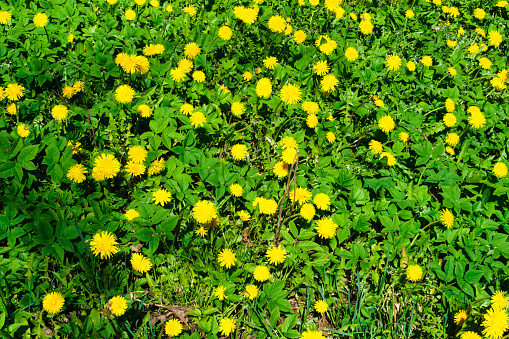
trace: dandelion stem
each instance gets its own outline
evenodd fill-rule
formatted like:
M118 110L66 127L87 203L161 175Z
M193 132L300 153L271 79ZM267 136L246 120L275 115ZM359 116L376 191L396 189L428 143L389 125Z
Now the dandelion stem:
M218 38L220 36L218 36L214 38L211 43L208 47L205 54L205 60L206 60L208 53L210 49L214 43Z
M117 339L121 339L121 338L118 332L117 328L109 316L108 319L112 326L115 332Z
M417 185L418 187L422 179L424 173L429 166L441 158L442 157L439 157L429 162L425 167L421 173L421 174L417 183Z
M438 220L427 224L423 229L422 227L422 231L423 231L428 227L436 223L440 222L440 220ZM420 233L418 233L414 238L411 243L408 247L409 248L414 244L418 237L419 237Z
M288 176L286 188L283 196L280 202L279 207L278 224L275 233L274 242L274 246L278 246L280 238L280 231L282 215L283 210L282 207L288 194L292 180L296 185L296 176L298 165L299 151L297 150L292 163ZM296 195L295 184L294 187L294 197L293 201L295 201L295 193ZM295 173L292 179L292 171ZM292 205L293 207L293 202Z
M272 115L271 121L271 125L273 123L274 119L275 116L279 108L279 107L283 101L281 100L276 107Z
M431 113L436 111L445 107L446 106L441 106L428 112L423 115L426 116Z

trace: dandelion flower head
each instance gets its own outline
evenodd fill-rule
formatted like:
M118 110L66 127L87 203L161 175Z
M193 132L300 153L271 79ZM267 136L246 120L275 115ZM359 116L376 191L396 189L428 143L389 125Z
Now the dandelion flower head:
M270 264L278 265L279 264L284 262L286 258L287 253L288 253L281 245L270 248L270 249L267 250L266 254L266 258L267 258Z
M450 212L448 208L446 208L440 212L440 220L442 224L448 228L450 228L453 226L454 222L454 215Z
M504 333L509 329L509 316L505 310L501 308L490 308L484 316L484 320L481 325L485 328L482 332L485 336L489 338L493 338L497 339L502 337Z
M167 336L174 337L180 335L183 330L183 327L179 319L169 319L165 324L165 332Z
M135 271L142 273L148 272L152 267L153 264L151 262L149 258L140 253L133 253L130 260L132 266Z
M52 292L50 293L45 295L42 302L43 309L47 312L51 314L55 314L60 312L64 305L65 300L61 293L57 292Z
M218 256L218 261L221 267L225 267L228 269L235 265L236 258L236 254L231 250L226 248L221 251Z
M227 337L228 336L233 332L235 331L236 327L236 323L235 319L229 318L222 318L219 325L219 329L223 335Z
M195 204L192 210L193 216L195 220L199 223L204 224L210 223L215 218L217 218L217 213L216 209L214 205L211 201L201 200Z
M126 299L122 296L114 296L109 300L108 304L111 310L112 314L116 316L120 316L124 314L126 312L127 308L127 303Z
M111 232L103 231L95 234L90 242L91 249L94 256L101 256L101 259L107 258L108 259L114 254L118 253L118 247L116 246L118 243L115 236Z
M421 267L418 265L409 265L406 271L406 273L407 279L413 282L417 282L421 280L422 278L423 271Z

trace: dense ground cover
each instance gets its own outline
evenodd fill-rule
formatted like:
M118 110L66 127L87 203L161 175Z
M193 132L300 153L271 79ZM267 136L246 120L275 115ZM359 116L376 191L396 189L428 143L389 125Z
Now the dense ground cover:
M507 1L374 1L344 2L340 0L159 2L142 0L74 1L57 0L26 2L0 2L0 110L0 336L7 338L157 338L178 336L182 338L348 338L502 338L509 333L508 292L509 225L507 164L508 124Z

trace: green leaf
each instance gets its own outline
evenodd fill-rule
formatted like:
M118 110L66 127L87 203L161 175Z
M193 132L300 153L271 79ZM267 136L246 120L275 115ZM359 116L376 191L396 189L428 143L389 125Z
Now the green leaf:
M287 316L280 328L284 335L286 333L294 327L297 323L299 316L298 314L291 314Z
M22 149L17 158L18 162L23 163L33 160L36 156L38 151L39 145L32 145L26 147Z
M478 270L472 269L471 269L467 271L464 276L466 282L471 283L469 284L474 284L478 283L482 276L483 276L483 272Z
M0 178L7 178L14 175L15 171L14 168L16 167L17 163L13 161L7 161L9 162L4 162L4 163L0 165Z
M278 307L276 307L270 310L271 315L269 321L270 326L272 327L276 327L278 321L280 317L280 311Z
M156 226L157 232L163 235L169 236L172 235L173 230L176 226L178 222L179 218L179 216L169 216L162 222L158 225Z

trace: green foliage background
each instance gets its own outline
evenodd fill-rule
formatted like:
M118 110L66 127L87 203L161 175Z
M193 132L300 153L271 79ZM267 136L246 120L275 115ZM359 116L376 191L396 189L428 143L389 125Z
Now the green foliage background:
M241 1L195 1L196 16L181 12L185 3L161 3L159 7L121 0L113 6L104 1L22 1L0 2L0 8L13 14L10 22L0 26L0 67L2 84L19 83L27 89L15 117L3 110L0 120L0 202L0 334L8 338L43 337L51 332L67 338L160 337L163 321L178 314L189 323L181 338L220 337L218 321L226 316L237 318L235 337L275 337L298 338L306 330L318 329L332 337L379 338L441 338L458 335L465 330L479 331L489 296L499 290L508 291L508 179L494 176L493 164L507 161L509 103L507 89L496 91L489 81L507 66L507 9L490 1L446 2L441 5L457 6L461 14L457 19L443 13L442 7L420 0L413 2L363 1L341 4L347 13L339 19L322 4L301 6L295 1L262 2L257 22L249 26L234 17L233 10ZM123 170L113 179L97 182L90 177L82 184L72 183L65 175L71 166L80 162L90 170L96 157L104 151L113 154L125 165L130 146L143 145L149 151L146 164L162 156L167 162L161 175L132 178ZM284 136L293 136L299 144L299 162L291 185L306 187L314 194L327 193L333 203L328 211L318 211L313 221L307 223L284 195L288 178L278 179L271 170L283 151L279 143ZM252 204L255 197L274 198L283 210L280 242L289 253L283 265L271 266L271 281L259 285L260 295L252 301L244 297L245 285L253 283L252 272L256 265L266 263L265 252L274 242L279 215L260 216ZM114 61L119 52L141 55L143 46L152 43L164 44L164 54L150 58L150 71L144 75L126 75ZM175 84L169 72L184 55L184 45L195 41L202 49L193 66L207 75L201 84L189 78ZM308 128L301 105L282 104L278 91L288 82L300 85L303 101L316 101L320 106L318 127ZM198 227L190 212L195 203L201 199L214 201L221 223L203 238L193 235ZM92 257L88 243L94 234L105 229L118 237L120 252L108 261ZM296 44L292 35L271 33L266 24L272 15L288 16L293 30L302 29L309 35L304 43ZM318 60L327 60L340 85L330 94L320 93L320 79L311 68ZM489 43L474 29L497 30L504 38L502 44L471 56L466 49L474 43ZM128 298L128 313L110 321L102 314L105 303L116 294ZM63 311L53 317L42 311L41 298L48 292L60 291L66 299ZM151 259L155 267L145 276L133 271L128 260L135 246ZM339 225L336 236L330 240L319 239L313 227L321 216L330 217ZM196 129L179 109L186 101L205 114L208 123ZM114 89L127 82L137 91L133 103L124 105L115 102ZM467 107L477 105L488 120L482 129L468 128ZM395 155L398 163L391 167L367 146L371 139L383 142L385 150ZM374 33L364 36L349 14L371 13ZM447 97L455 101L458 123L450 130L442 122ZM216 255L224 248L234 249L238 260L233 269L220 268ZM264 76L271 78L274 91L268 99L259 99L255 93L256 80ZM324 33L339 44L330 56L323 55L313 43ZM162 186L172 193L172 202L162 207L153 204L152 193ZM422 281L413 284L405 279L407 265L418 264L425 270ZM69 100L62 96L62 87L84 80L86 89ZM375 123L387 113L396 120L396 130L385 135ZM238 143L248 145L249 156L243 161L232 160L229 147ZM445 152L445 137L451 131L462 136L453 156ZM50 110L59 103L69 108L69 117L61 123L51 118ZM389 54L401 55L403 63L398 71L388 71L383 63ZM456 219L450 230L435 222L446 207ZM45 12L51 20L45 28L36 28L32 22L34 14ZM232 101L246 103L246 113L238 119L229 112ZM217 39L218 29L227 22L234 31L230 41ZM325 299L330 307L324 318L313 310L314 301ZM471 315L463 325L454 324L453 313L466 308ZM140 118L135 109L145 103L155 110L151 118ZM269 55L277 57L279 64L273 71L263 67L262 60ZM220 302L212 293L219 284L227 287L227 300ZM360 58L352 63L345 60L344 49L356 47ZM244 195L237 199L227 191L232 182L244 187ZM15 128L21 122L29 126L30 136L20 139ZM129 207L139 211L140 217L128 222L123 214ZM242 209L252 213L251 222L243 223L236 215ZM479 69L478 60L485 56L492 61L491 69ZM83 150L74 155L67 140L80 141ZM486 19L478 20L471 13L479 6L487 12ZM424 54L433 57L433 67L424 67L419 62ZM127 21L123 13L132 7L137 14L135 21ZM412 59L418 66L415 72L406 71L405 64ZM386 105L378 109L371 96L378 95ZM397 139L401 131L411 135L408 144ZM324 134L332 131L338 140L329 144ZM256 75L250 82L241 77L246 70ZM459 74L452 78L446 71L453 66ZM447 48L447 39L459 42L455 48ZM404 17L407 9L415 11L414 19ZM66 41L69 34L76 35L73 44ZM172 312L158 305L177 307ZM460 26L467 32L458 38Z

